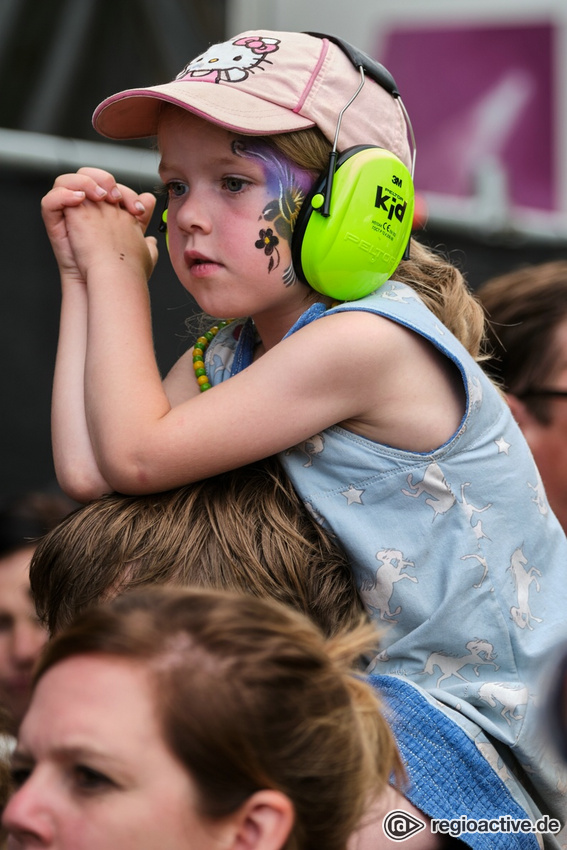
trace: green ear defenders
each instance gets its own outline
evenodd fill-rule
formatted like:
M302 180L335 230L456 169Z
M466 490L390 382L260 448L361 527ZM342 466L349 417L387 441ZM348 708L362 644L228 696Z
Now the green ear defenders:
M338 300L356 300L379 288L394 272L405 252L411 233L414 203L413 181L407 168L395 155L383 149L370 146L358 146L344 151L338 159L333 177L331 210L327 218L321 213L327 185L327 175L321 176L303 203L295 225L292 241L292 261L298 276L318 292Z
M166 196L166 199L160 222L158 228L158 232L165 233L165 238L167 250L169 251L169 236L167 224L168 212L168 200Z
M408 247L412 229L414 205L413 169L415 162L415 141L409 118L401 99L399 101L411 135L413 150L412 173L394 153L375 146L363 145L350 148L338 155L337 144L343 114L361 91L367 74L395 98L399 96L394 79L384 67L342 39L318 33L308 33L314 36L329 39L342 49L361 74L361 84L339 114L327 172L321 175L306 198L298 215L292 238L292 260L296 272L303 281L320 293L341 301L359 299L380 287L394 272Z

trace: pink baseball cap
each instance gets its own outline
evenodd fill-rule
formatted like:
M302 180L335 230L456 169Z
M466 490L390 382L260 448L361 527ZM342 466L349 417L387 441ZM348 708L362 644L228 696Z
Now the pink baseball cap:
M93 125L100 134L113 139L130 139L157 135L160 102L168 102L239 134L250 135L271 135L318 126L329 141L333 142L339 113L356 91L361 79L359 71L340 47L329 38L294 32L255 30L242 33L227 41L212 46L186 66L172 82L161 85L122 91L105 99L94 112ZM357 144L377 145L396 154L409 168L411 161L406 122L399 100L367 75L361 92L344 114L338 144L339 151Z

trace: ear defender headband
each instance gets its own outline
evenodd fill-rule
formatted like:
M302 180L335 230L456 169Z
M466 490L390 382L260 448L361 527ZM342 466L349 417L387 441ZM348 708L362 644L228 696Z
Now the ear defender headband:
M409 247L413 219L414 201L413 178L416 148L411 123L392 76L382 65L340 38L310 31L311 36L329 39L342 50L360 72L361 80L358 88L339 114L327 171L318 178L303 204L297 218L292 239L292 261L298 277L318 292L341 301L357 300L377 289L390 278ZM337 144L343 115L362 90L366 74L399 101L410 132L413 150L411 173L398 157L385 149L370 145L361 145L349 148L338 155Z

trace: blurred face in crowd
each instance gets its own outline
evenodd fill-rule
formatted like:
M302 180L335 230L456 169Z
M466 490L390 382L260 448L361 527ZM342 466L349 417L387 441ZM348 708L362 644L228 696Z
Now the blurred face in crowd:
M31 691L31 672L35 661L47 638L47 633L37 619L31 596L29 581L29 564L34 548L26 547L14 551L0 558L0 704L7 709L15 727L19 724L28 705Z
M554 368L545 381L545 385L537 388L565 392L566 396L553 396L545 397L548 413L547 421L543 422L531 413L525 401L510 395L509 400L511 409L521 428L534 456L551 506L563 527L567 531L567 319L557 326L554 336L554 342L557 355Z
M68 657L42 675L21 728L13 765L16 790L6 808L3 821L9 832L8 849L47 848L54 850L210 850L232 846L225 836L226 822L214 823L197 814L195 806L196 792L191 777L165 744L157 717L149 676L140 663L102 655Z

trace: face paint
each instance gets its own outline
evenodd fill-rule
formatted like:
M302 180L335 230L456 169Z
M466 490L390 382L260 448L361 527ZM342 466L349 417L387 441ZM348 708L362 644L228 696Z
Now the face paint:
M280 256L277 247L281 238L290 244L297 216L307 193L315 179L311 173L301 168L275 149L260 140L240 140L233 143L233 152L242 156L256 158L262 163L268 191L273 197L263 209L259 219L272 224L272 226L260 229L258 239L255 243L255 247L262 250L269 259L268 270L270 272L279 266ZM286 286L293 284L297 279L291 263L281 276Z

